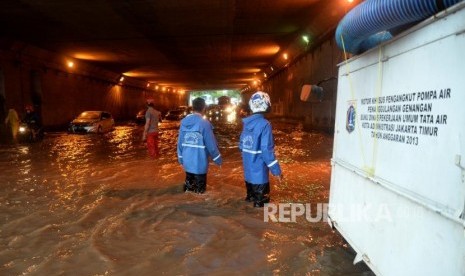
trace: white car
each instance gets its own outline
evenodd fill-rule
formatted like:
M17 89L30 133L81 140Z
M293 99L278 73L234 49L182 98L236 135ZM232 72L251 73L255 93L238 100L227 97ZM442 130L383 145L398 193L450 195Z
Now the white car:
M107 112L103 111L86 111L81 113L78 117L71 122L69 127L69 131L73 133L104 133L113 130L115 123L113 118L111 114Z

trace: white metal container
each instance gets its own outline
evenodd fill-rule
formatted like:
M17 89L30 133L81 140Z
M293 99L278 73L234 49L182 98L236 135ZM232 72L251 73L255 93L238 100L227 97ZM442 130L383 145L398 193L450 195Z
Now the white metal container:
M355 262L364 260L377 275L465 275L465 172L465 3L462 2L412 28L377 48L355 57L340 65L339 70L333 164L328 215L332 224L358 253Z

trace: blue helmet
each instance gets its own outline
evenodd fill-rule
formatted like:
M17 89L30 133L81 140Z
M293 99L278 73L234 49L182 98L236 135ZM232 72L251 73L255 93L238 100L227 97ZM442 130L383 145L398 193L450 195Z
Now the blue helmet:
M249 101L249 105L252 112L255 113L262 112L266 112L270 111L271 107L271 103L269 95L267 93L260 91L258 91L252 95Z

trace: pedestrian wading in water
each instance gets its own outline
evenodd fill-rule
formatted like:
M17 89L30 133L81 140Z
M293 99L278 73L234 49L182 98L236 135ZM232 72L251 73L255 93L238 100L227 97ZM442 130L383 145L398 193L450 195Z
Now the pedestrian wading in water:
M143 141L147 140L147 147L148 153L151 158L155 158L159 157L159 133L158 124L160 120L161 113L154 108L154 99L147 99L147 110L145 116L145 120L146 122L144 127L144 131L142 139Z
M193 114L190 114L181 121L179 132L177 149L178 161L183 167L186 174L186 178L184 186L184 191L192 191L198 193L204 193L206 189L209 158L216 164L220 166L223 162L218 148L216 139L213 133L213 128L210 122L204 119L203 116L206 108L206 104L204 98L197 98L193 100Z
M245 200L253 202L255 207L263 207L264 203L268 203L270 198L269 171L280 180L282 179L282 174L280 166L275 156L274 149L274 141L271 124L263 115L271 110L271 102L267 93L259 91L252 95L249 102L250 109L254 113L250 116L243 119L243 130L241 134L239 148L242 154L246 191L247 192Z
M6 117L4 122L7 127L9 127L10 132L14 142L18 141L17 140L17 135L19 130L19 126L20 122L18 114L15 109L9 109L7 117Z

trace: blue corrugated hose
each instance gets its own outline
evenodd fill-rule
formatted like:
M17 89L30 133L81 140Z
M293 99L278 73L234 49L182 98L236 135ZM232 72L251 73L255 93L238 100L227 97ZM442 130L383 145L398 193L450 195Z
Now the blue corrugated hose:
M425 19L437 13L443 9L465 0L367 0L356 7L347 14L340 22L336 30L336 42L341 49L345 48L348 53L358 54L376 46L383 42L392 38L392 34L389 30Z

